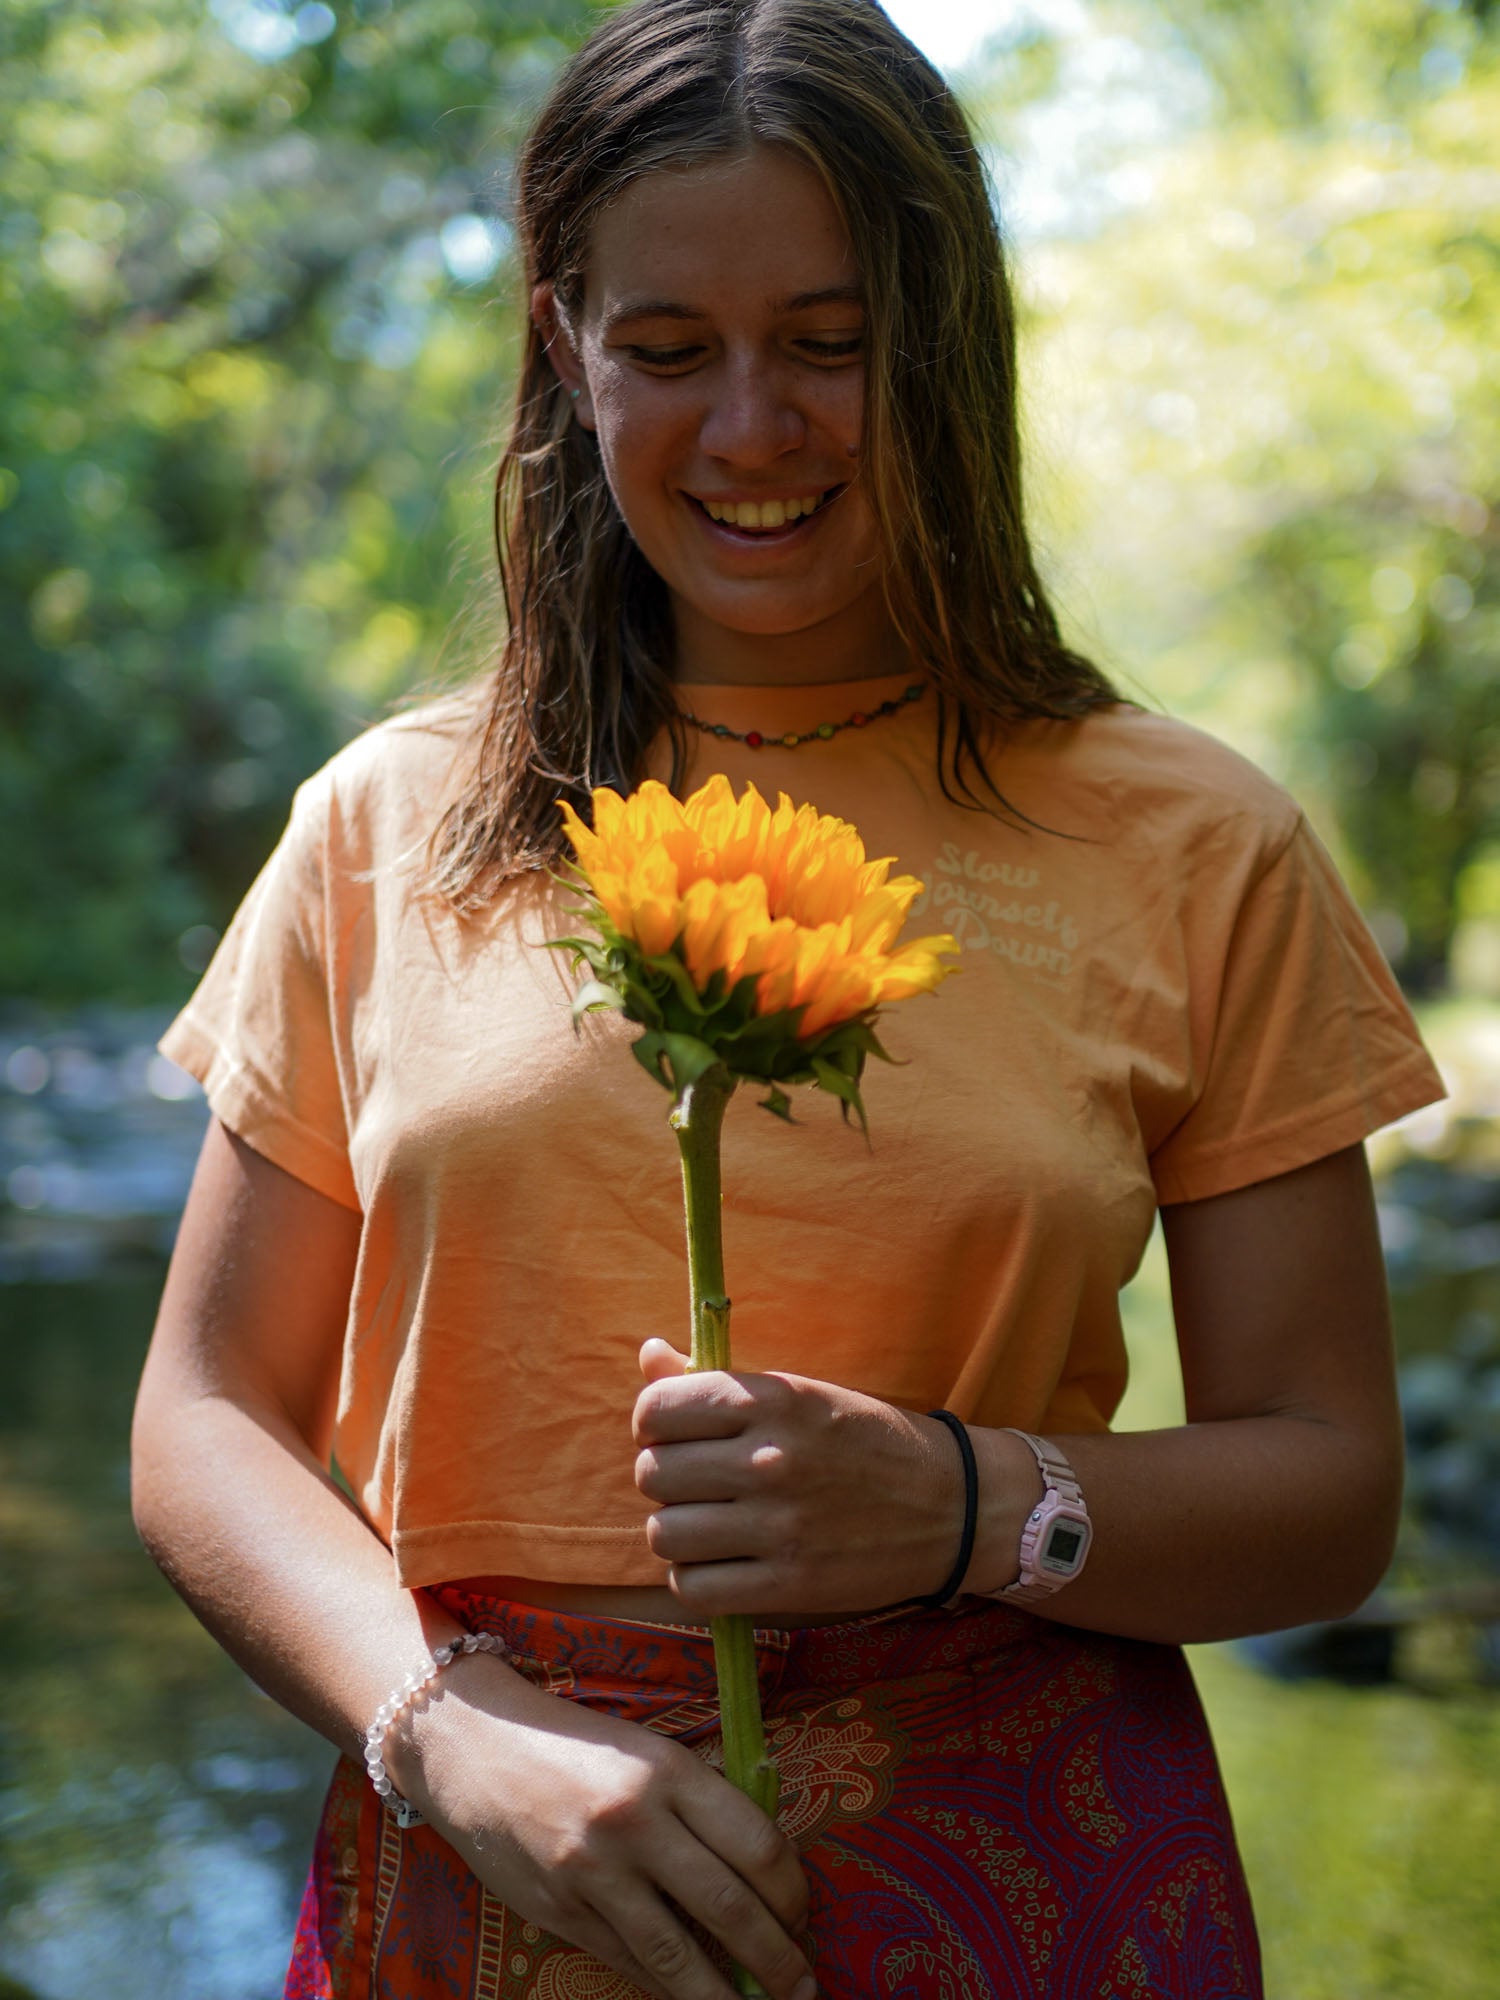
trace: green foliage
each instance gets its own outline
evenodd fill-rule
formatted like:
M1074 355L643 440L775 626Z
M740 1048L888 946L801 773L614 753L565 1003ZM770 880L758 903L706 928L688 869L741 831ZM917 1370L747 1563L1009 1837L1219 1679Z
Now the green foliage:
M1091 579L1094 614L1078 638L1181 711L1228 736L1303 797L1377 917L1383 944L1413 987L1444 984L1460 919L1493 919L1500 840L1500 696L1493 667L1500 630L1500 380L1493 331L1500 318L1500 199L1494 165L1500 106L1494 31L1467 13L1406 0L1344 0L1316 10L1140 2L1101 7L1101 17L1194 55L1214 89L1210 114L1166 118L1164 139L1099 163L1114 188L1091 233L1039 243L1025 253L1030 424L1041 465L1042 515L1063 605L1077 606L1079 576ZM1283 46L1307 76L1308 119L1277 84L1274 125L1247 78L1270 90Z
M337 9L272 0L155 0L149 9L19 0L0 22L0 545L0 821L13 830L0 899L7 987L52 1001L179 998L281 827L293 784L395 697L470 661L495 638L486 490L521 317L503 224L506 163L547 78L592 15L587 0L367 0ZM1027 385L1047 547L1065 608L1095 598L1077 641L1237 742L1305 794L1418 981L1441 982L1458 922L1500 921L1494 710L1482 666L1495 650L1499 273L1493 134L1500 128L1494 9L1445 0L1094 0L1088 18L1155 75L1167 136L1150 144L1075 127L1087 170L1108 192L1093 221L1026 253ZM1011 22L972 104L1001 142L1070 82L1069 28L1041 9ZM1196 75L1214 107L1199 115L1183 80Z
M292 786L399 689L434 672L469 583L484 513L485 437L505 383L517 314L483 283L507 236L494 210L515 132L588 11L581 0L422 0L282 11L268 0L159 0L148 8L16 5L0 16L0 308L7 334L0 356L0 819L22 833L0 887L8 986L49 1000L160 999L179 993L202 952L202 926L221 927L283 823Z
M1490 0L1328 0L1311 7L1294 0L1110 0L1099 13L1149 41L1165 42L1188 54L1216 86L1226 113L1238 124L1256 121L1278 131L1331 132L1363 119L1405 115L1458 74L1483 46Z
M1324 1683L1270 1683L1224 1647L1192 1648L1192 1661L1210 1719L1265 1940L1265 1991L1287 2000L1488 2000L1500 1951L1500 1909L1491 1862L1500 1847L1500 1792L1490 1779L1500 1748L1500 1708L1489 1691L1448 1688L1439 1701L1408 1688L1350 1690Z
M1280 522L1252 550L1249 573L1267 613L1280 620L1308 691L1304 768L1316 771L1355 858L1367 897L1386 917L1386 940L1410 988L1424 990L1443 985L1466 875L1500 840L1500 536L1468 536L1428 497L1380 486Z

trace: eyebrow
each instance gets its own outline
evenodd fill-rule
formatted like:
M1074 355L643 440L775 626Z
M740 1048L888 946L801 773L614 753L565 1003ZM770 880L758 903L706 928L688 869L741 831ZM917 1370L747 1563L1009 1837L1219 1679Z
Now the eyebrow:
M679 302L657 299L635 299L622 302L604 316L601 330L607 335L625 323L643 319L661 319L681 321L697 321L707 316L701 310ZM861 287L854 283L797 293L783 300L770 302L772 313L783 315L831 304L864 304L864 295Z

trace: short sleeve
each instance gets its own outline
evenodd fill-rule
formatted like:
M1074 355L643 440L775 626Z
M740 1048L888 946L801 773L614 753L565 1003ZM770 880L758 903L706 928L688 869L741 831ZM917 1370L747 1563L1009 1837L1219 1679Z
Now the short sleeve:
M329 975L327 892L327 784L321 773L298 789L286 830L231 921L195 993L158 1043L161 1052L200 1081L214 1115L258 1152L328 1197L358 1211L361 1207L350 1166L347 1121L333 1026L335 1013Z
M1189 940L1189 979L1196 992L1193 1067L1200 1085L1188 1110L1152 1151L1149 1162L1161 1204L1202 1199L1284 1173L1358 1142L1383 1126L1447 1094L1389 967L1320 840L1300 813L1288 840L1250 883L1232 923L1222 964L1194 962Z

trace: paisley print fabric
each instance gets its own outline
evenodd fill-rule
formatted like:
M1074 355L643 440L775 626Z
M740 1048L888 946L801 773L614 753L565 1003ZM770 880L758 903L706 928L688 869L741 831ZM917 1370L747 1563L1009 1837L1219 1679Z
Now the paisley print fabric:
M1262 2000L1255 1928L1207 1726L1181 1650L1077 1631L972 1597L947 1610L898 1610L823 1628L755 1634L768 1737L781 1774L780 1822L801 1853L811 1887L810 1954L824 2000ZM641 2000L640 1988L493 1899L429 1825L401 1832L355 1764L341 1759L329 1789L303 1902L284 2000ZM705 1630L561 1614L443 1588L434 1593L472 1629L500 1633L529 1678L556 1695L673 1735L712 1763L720 1759L711 1644Z

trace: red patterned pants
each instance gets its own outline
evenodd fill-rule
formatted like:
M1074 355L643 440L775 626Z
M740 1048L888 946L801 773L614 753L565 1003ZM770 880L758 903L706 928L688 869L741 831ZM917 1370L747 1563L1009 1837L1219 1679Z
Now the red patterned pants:
M812 1892L808 1950L825 2000L1261 2000L1255 1927L1206 1721L1180 1649L1084 1633L973 1597L949 1611L898 1611L818 1629L756 1632L767 1735L781 1775L780 1824L800 1850ZM632 1983L494 1900L430 1826L400 1832L356 1764L340 1761L320 1823L284 2000L640 2000ZM720 1754L711 1645L706 1632L638 1622L575 1617L446 1589L434 1593L471 1629L499 1632L529 1677L558 1696L675 1736L713 1762Z

